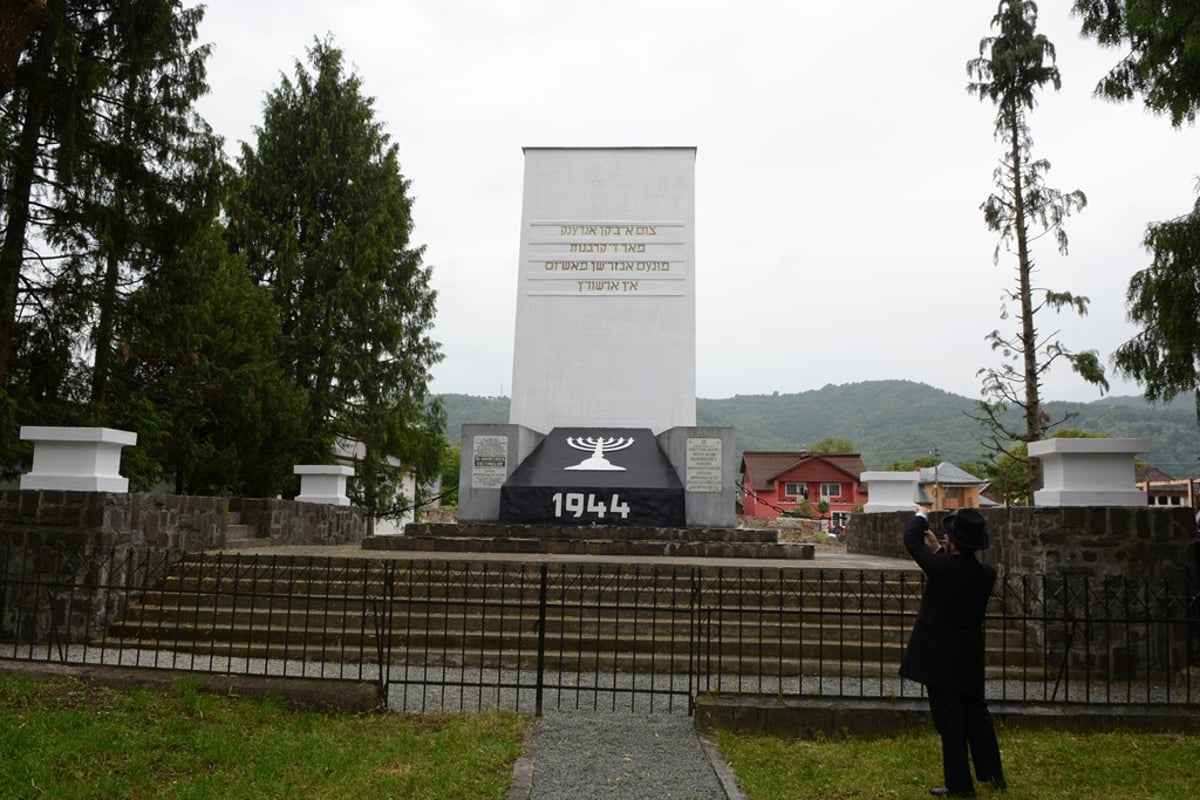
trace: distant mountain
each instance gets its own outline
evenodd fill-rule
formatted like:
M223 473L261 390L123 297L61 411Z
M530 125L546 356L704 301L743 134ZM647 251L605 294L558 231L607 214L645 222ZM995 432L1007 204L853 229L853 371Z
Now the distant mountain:
M739 395L724 399L697 399L698 425L734 426L738 454L746 450L800 450L828 436L854 441L869 469L884 469L894 462L907 461L936 451L941 459L961 464L987 461L988 454L981 444L982 428L973 418L978 401L913 381L891 380L826 386L817 390L793 394ZM1166 404L1152 404L1139 397L1110 397L1088 403L1047 402L1046 411L1055 420L1067 412L1075 416L1063 426L1111 436L1149 439L1150 448L1141 458L1177 478L1200 474L1200 430L1191 396ZM463 423L503 423L508 421L509 398L462 395L442 395L447 412L447 438L457 443Z

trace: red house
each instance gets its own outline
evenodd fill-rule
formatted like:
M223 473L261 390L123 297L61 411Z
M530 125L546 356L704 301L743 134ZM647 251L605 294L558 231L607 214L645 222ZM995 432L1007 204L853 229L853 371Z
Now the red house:
M823 515L834 525L845 525L851 512L866 501L866 494L861 486L860 478L866 467L858 453L833 453L748 451L743 454L741 465L743 496L743 512L746 516L777 517L786 511L793 511L807 498L815 516L822 501L828 503L828 513Z

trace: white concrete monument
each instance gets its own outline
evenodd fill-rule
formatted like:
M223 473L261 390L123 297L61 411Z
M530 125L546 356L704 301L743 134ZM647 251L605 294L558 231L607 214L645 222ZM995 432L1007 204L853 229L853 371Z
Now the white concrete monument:
M32 470L20 478L20 490L52 490L123 493L128 491L128 480L119 474L122 447L136 445L138 434L128 431L98 427L21 426L20 439L34 442Z
M1148 450L1149 440L1142 438L1055 438L1029 443L1028 456L1041 459L1043 470L1043 488L1034 492L1034 505L1050 507L1089 506L1144 506L1149 502L1146 493L1136 487L1135 454Z
M650 517L663 503L638 503L639 491L663 488L643 474L614 491L601 477L624 473L585 468L566 438L607 439L637 430L637 448L653 440L673 470L671 491L684 493L683 521L687 526L732 527L735 523L735 473L733 428L696 427L695 246L695 147L626 147L622 148L526 148L510 422L506 425L463 425L458 521L561 522L567 524L675 525Z
M340 465L295 465L292 472L301 477L301 491L294 499L298 502L303 502L343 506L348 506L352 503L346 494L347 479L355 475L355 471L352 467Z
M864 513L870 513L915 510L915 505L919 495L919 473L915 471L869 471L862 473L860 480L868 485L868 501L864 506Z
M656 435L671 428L695 426L694 148L632 148L526 148L510 423L544 434L557 427L650 428Z

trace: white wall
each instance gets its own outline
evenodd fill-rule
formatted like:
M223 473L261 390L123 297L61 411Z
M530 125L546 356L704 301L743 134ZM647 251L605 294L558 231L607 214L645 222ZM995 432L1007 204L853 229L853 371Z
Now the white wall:
M555 427L650 427L656 434L676 426L695 426L695 294L694 290L695 148L526 148L510 423L545 433Z

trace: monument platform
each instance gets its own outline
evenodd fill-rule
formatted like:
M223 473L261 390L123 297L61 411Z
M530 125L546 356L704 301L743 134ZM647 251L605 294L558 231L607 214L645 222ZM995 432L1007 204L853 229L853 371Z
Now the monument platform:
M671 527L548 525L526 525L495 523L413 523L406 526L404 535L368 536L362 542L363 550L387 550L411 552L622 556L631 558L665 556L700 558L791 559L812 560L815 548L812 544L781 541L778 529L746 529Z

